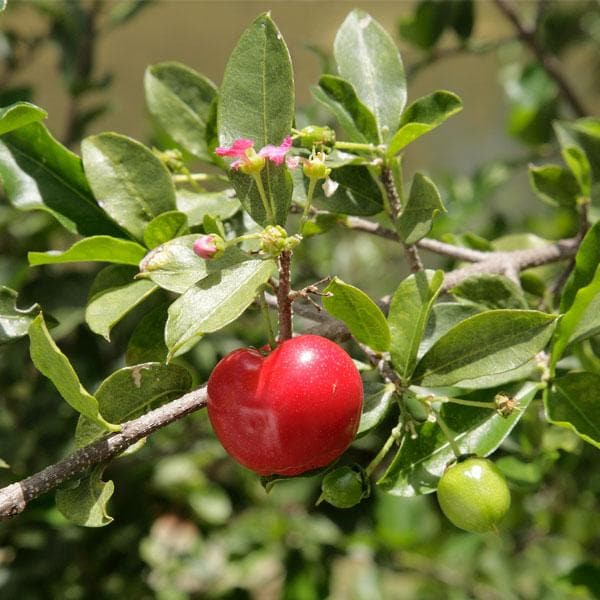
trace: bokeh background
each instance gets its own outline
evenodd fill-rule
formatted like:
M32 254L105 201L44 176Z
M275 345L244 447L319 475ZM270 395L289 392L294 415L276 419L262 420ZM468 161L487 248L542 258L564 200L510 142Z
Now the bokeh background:
M21 599L154 598L177 600L190 598L315 599L552 599L600 597L600 475L597 452L567 431L544 427L534 406L496 456L515 494L507 525L498 534L476 535L460 532L442 519L434 497L396 498L377 493L354 509L343 511L316 504L318 479L301 479L277 485L268 496L255 476L230 462L214 438L204 414L196 414L152 436L143 450L108 467L105 477L115 480L116 491L109 510L116 521L101 530L73 527L57 510L50 494L31 504L22 516L0 525L0 597ZM405 160L407 172L426 171L440 187L449 212L436 223L435 236L486 247L485 241L514 233L551 239L573 233L573 216L540 204L527 184L527 163L559 160L551 125L554 118L572 118L573 112L493 1L462 2L473 7L474 27L465 41L418 2L209 1L95 2L56 0L8 1L8 10L0 15L0 105L28 98L49 111L47 123L53 133L76 151L83 136L111 129L151 144L162 141L146 113L142 78L147 65L169 60L182 61L219 84L227 58L244 28L260 13L269 10L289 45L295 69L299 124L328 121L328 115L313 105L309 89L327 64L336 30L353 7L363 8L384 25L401 50L407 72L409 101L441 88L461 95L465 109L442 127L411 145ZM64 248L72 241L47 214L16 212L0 193L0 284L19 290L23 305L37 301L61 322L53 334L89 389L122 364L126 340L147 306L136 311L116 327L110 344L92 334L82 321L86 295L97 268L89 265L27 269L26 251ZM11 467L0 471L0 485L23 477L69 453L76 417L29 362L26 341L0 350L0 455ZM600 103L600 7L596 1L512 2L524 22L532 25L543 51L554 58L590 114L597 114ZM310 241L298 256L298 279L335 274L377 296L392 292L405 270L398 253L387 241L341 232ZM239 345L261 345L263 333L256 313L250 313L246 320L204 340L184 359L200 384L219 357ZM378 446L378 438L361 440L353 451L360 460Z

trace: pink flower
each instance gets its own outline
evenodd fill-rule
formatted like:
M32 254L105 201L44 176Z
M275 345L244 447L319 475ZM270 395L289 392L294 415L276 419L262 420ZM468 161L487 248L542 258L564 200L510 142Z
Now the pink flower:
M292 138L288 135L279 146L269 144L260 149L257 154L254 149L254 143L251 139L241 138L234 140L231 146L217 147L214 152L220 156L234 157L238 159L231 163L231 168L247 173L260 172L264 166L264 160L267 159L278 165L282 164L288 152L292 145Z
M214 257L219 250L218 246L216 242L216 236L212 235L204 235L200 237L194 242L193 246L193 250L195 254L201 258L208 260Z
M267 158L273 162L278 165L282 164L287 153L292 145L292 138L288 135L279 146L275 146L270 144L264 147L260 150L258 154L263 157Z

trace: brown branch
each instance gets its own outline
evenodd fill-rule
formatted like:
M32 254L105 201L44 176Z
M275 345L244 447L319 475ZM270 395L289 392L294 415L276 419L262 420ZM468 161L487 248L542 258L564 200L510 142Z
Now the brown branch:
M525 27L517 14L509 4L504 0L495 0L495 3L498 8L513 25L518 33L520 39L528 46L548 75L556 82L563 97L568 102L575 114L579 117L583 117L588 114L582 103L574 91L561 72L559 62L552 56L547 54L538 42L534 30Z
M390 213L390 217L395 224L400 215L402 208L400 198L396 187L391 169L388 167L383 167L381 171L381 181L383 185L389 201ZM423 270L423 265L417 247L413 244L408 244L402 243L406 259L410 269L414 273Z
M277 299L279 318L279 342L284 341L291 338L293 330L292 325L292 300L290 296L291 287L290 284L291 251L282 251L278 258L279 276L279 280L277 290Z
M76 451L64 459L23 480L0 489L0 519L10 518L22 512L30 501L51 490L55 489L65 482L84 473L92 466L109 461L138 441L159 429L195 411L205 407L207 399L206 388L202 387L147 413L141 417L123 423L122 431L103 438Z

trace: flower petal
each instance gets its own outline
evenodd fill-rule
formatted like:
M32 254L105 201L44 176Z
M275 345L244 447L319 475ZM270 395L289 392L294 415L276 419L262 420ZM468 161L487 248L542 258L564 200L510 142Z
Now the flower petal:
M220 156L227 156L239 158L243 158L245 155L245 151L253 146L255 144L252 140L245 138L241 138L234 140L231 146L227 147L218 147L215 149L215 153Z
M292 140L291 136L286 136L280 146L275 146L271 144L265 146L259 151L258 155L267 158L278 165L282 164L287 153L292 145Z

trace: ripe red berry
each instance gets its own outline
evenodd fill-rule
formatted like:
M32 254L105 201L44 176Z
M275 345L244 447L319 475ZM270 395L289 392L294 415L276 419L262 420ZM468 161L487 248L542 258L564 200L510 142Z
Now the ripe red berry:
M266 357L254 349L239 349L229 354L218 363L208 380L208 414L217 436L229 454L241 464L261 475L277 474L291 476L327 465L344 452L354 438L360 420L363 392L361 378L349 355L337 345L325 338L313 335L303 335L283 342Z

